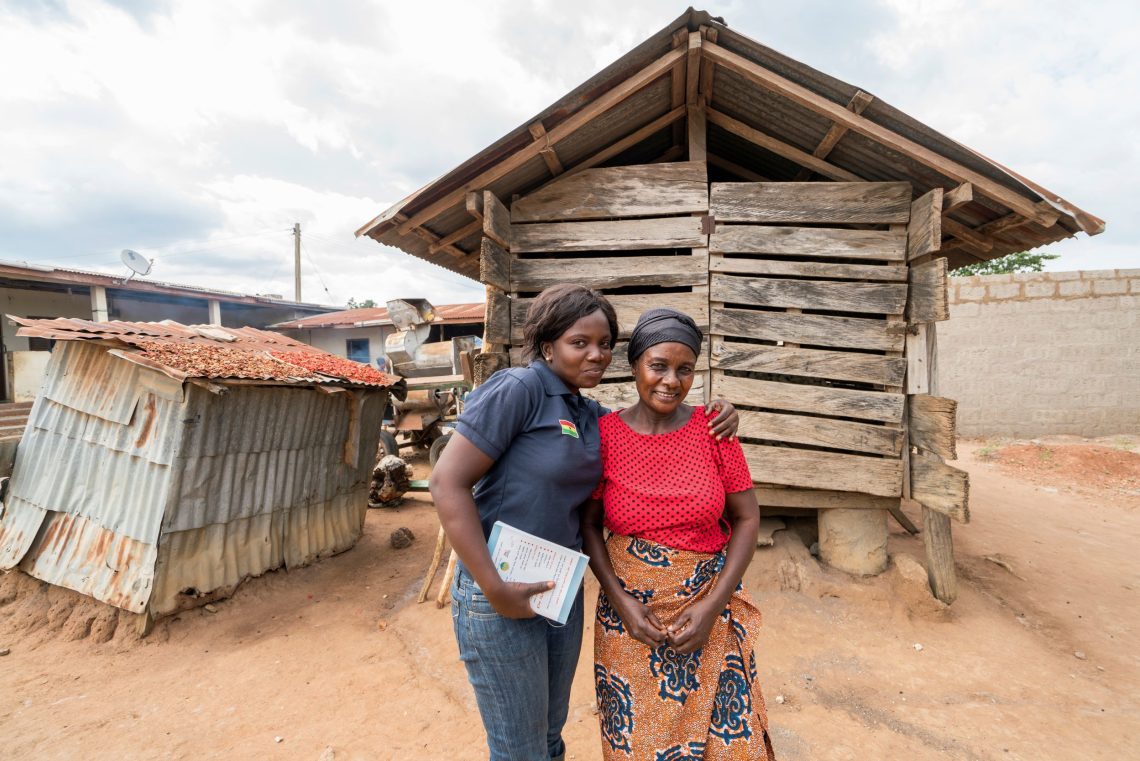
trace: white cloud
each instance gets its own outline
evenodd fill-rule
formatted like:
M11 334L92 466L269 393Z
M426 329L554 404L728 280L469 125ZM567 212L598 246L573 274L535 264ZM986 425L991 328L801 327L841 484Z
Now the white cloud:
M292 223L301 221L306 243L305 298L320 301L423 295L439 302L480 299L481 286L352 234L353 230L399 198L484 148L675 18L680 7L644 0L617 4L586 0L569 7L555 0L495 4L439 1L401 4L348 0L221 3L177 0L155 6L71 0L43 10L0 7L0 151L0 258L118 269L117 250L131 246L157 257L155 278L261 292L292 293ZM1139 266L1140 229L1128 201L1140 161L1140 107L1132 96L1140 87L1131 36L1140 19L1131 2L1104 2L1095 12L1057 1L983 0L756 3L726 0L708 8L741 32L872 92L931 126L1032 178L1110 222L1105 235L1058 244L1062 268Z

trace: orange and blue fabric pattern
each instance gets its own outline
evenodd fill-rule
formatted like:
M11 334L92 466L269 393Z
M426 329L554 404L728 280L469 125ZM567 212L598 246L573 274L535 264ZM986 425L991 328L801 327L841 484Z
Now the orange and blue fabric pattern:
M703 648L684 656L665 643L653 649L629 636L604 592L599 595L595 624L595 685L601 724L603 756L607 761L683 761L691 758L706 761L774 761L763 697L758 683L754 647L761 620L760 610L740 585L715 623ZM725 555L674 549L645 539L612 534L606 544L610 560L624 589L652 610L667 627L685 608L709 594L724 563Z

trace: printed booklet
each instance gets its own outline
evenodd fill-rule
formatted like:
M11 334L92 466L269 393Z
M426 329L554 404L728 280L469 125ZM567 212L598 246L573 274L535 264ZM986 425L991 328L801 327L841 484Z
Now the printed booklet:
M488 544L492 560L502 580L526 583L555 581L554 589L530 597L532 609L538 614L562 624L566 621L581 584L589 558L583 554L497 521L493 527Z

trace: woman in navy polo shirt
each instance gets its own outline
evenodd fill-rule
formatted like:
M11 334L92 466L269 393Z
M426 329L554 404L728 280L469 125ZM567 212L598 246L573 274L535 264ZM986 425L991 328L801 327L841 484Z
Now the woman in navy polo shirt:
M578 391L597 386L610 363L618 327L614 309L603 295L581 286L564 284L545 289L531 305L524 328L524 343L530 366L499 371L471 394L451 439L431 474L431 490L443 527L459 558L452 593L452 615L461 658L465 664L487 734L491 761L563 759L566 749L560 733L567 718L571 684L581 648L583 609L581 591L564 627L534 615L528 598L549 589L553 583L524 584L503 582L492 564L486 543L496 520L568 547L581 549L579 506L589 498L602 473L598 419L608 411ZM716 399L720 414L709 424L710 434L719 437L734 435L738 417L730 404Z

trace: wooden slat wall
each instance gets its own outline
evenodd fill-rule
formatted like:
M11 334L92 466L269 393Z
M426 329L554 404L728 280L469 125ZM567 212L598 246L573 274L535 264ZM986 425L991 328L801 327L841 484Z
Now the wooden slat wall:
M906 223L911 214L911 189L906 183L713 183L709 210L716 223L711 239L710 301L719 305L711 310L713 395L725 397L742 409L740 433L755 482L804 489L858 493L896 499L902 496L905 439L903 379L908 285Z
M509 290L512 294L510 336L512 365L522 364L522 330L530 304L541 290L557 283L577 283L606 293L616 309L621 330L613 361L601 386L586 393L610 407L626 407L637 401L626 353L626 341L640 314L653 307L670 306L688 313L706 333L709 325L708 268L705 258L691 255L707 246L708 183L705 162L696 161L591 169L554 180L511 204ZM700 404L708 384L709 346L707 341L696 366L699 374L688 400Z

